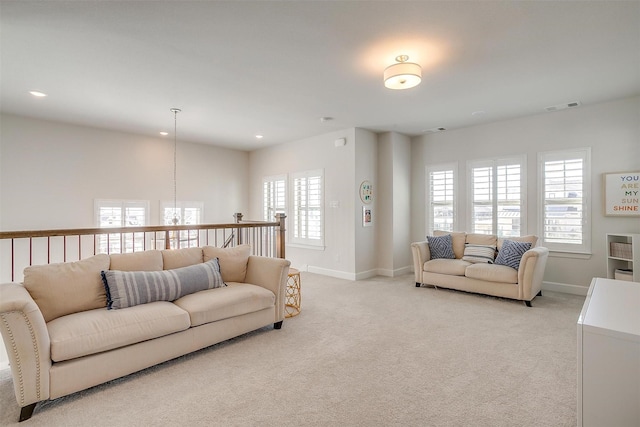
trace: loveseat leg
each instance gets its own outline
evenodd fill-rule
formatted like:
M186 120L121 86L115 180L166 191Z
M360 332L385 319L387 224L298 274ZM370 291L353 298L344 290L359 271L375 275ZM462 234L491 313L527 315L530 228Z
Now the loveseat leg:
M283 321L279 321L275 323L274 324L274 329L281 329L283 324Z
M421 283L417 282L416 283L416 287L421 287Z
M540 290L537 294L536 296L542 296L542 290Z
M526 306L528 307L532 307L531 302L532 301L524 301Z
M36 402L21 408L21 410L19 418L19 422L21 422L30 419L32 415L37 404L37 402Z

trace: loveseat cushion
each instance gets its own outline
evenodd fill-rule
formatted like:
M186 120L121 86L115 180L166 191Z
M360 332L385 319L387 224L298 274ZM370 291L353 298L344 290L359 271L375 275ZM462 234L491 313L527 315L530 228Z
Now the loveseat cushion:
M275 305L275 295L270 291L262 287L250 284L229 282L227 287L202 291L195 294L187 295L175 301L174 304L189 313L192 327L261 310Z
M500 251L501 250L505 240L509 240L517 242L521 242L530 243L532 248L535 247L538 239L538 237L534 235L528 235L524 236L514 237L500 238L498 239L497 244L498 251Z
M494 235L475 233L466 234L466 243L477 245L497 246L497 237L498 236Z
M99 309L75 313L55 319L47 324L51 345L51 359L56 362L64 361L121 347L188 329L190 323L188 313L170 302L154 302L120 310L113 310Z
M239 245L239 246L228 248L220 248L212 246L203 246L203 256L205 262L215 258L219 258L220 269L224 282L244 282L246 274L248 261L251 249L251 245Z
M462 260L456 259L434 259L424 263L424 271L429 272L449 275L464 276L466 268L472 264L468 262Z
M485 281L494 282L514 284L518 283L518 271L508 266L484 264L477 263L479 264L473 264L466 268L465 273L466 277Z
M100 272L109 267L110 259L107 254L101 254L75 262L60 263L45 265L31 266L24 269L24 277L23 284L40 309L46 322L62 316L82 311L106 307L107 302L106 293L100 277Z
M116 254L111 254L110 257L111 260L109 269L123 271L159 271L163 269L163 260L161 251L157 250L148 250L139 252Z
M196 247L191 248L186 248L162 250L163 268L165 270L174 269L198 264L203 262L203 252L202 248Z
M107 294L108 309L119 309L156 301L172 301L188 294L203 290L226 286L221 277L217 258L205 263L169 270L144 272L140 271L123 272L115 270L103 271L102 274Z

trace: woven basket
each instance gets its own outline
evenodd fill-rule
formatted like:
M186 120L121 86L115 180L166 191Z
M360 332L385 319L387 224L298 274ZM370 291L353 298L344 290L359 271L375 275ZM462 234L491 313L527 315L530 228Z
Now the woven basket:
M618 258L632 259L632 246L630 243L626 243L610 242L610 256Z

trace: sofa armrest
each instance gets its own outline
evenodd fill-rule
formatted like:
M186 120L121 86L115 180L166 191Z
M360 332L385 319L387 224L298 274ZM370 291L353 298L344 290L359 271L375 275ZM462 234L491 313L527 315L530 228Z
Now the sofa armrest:
M419 242L415 242L411 243L411 247L413 256L413 264L415 279L416 284L422 283L422 276L424 263L431 258L429 247L427 241L423 241Z
M273 323L283 321L285 314L284 310L286 290L290 261L285 259L256 256L249 257L245 282L263 287L273 292L276 297L276 317Z
M523 254L518 271L519 296L521 300L530 301L542 290L542 283L549 251L546 247L534 247Z
M49 398L49 371L51 366L50 349L50 339L44 318L39 308L28 292L20 283L2 283L0 287L0 328L10 364L16 398L18 405L24 407Z

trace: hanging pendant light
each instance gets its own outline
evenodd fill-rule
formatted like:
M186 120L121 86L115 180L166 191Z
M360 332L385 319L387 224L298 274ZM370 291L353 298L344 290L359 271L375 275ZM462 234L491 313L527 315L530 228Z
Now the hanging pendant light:
M177 206L177 113L181 112L181 109L177 108L171 108L170 111L174 113L174 143L173 166L173 197L174 207L172 223L174 225L178 225L179 221Z
M395 58L397 63L387 67L384 71L384 81L385 87L396 90L407 89L417 86L421 81L421 68L419 64L407 62L409 58L407 55L400 55Z

